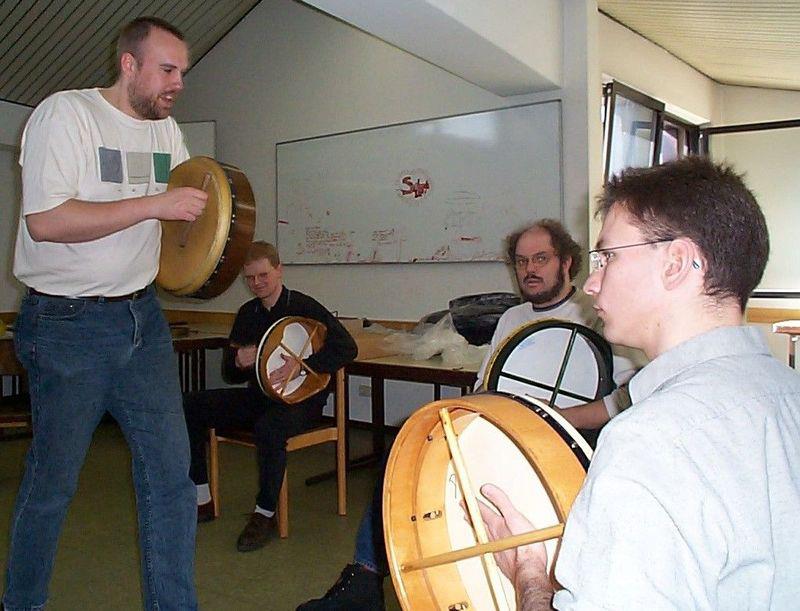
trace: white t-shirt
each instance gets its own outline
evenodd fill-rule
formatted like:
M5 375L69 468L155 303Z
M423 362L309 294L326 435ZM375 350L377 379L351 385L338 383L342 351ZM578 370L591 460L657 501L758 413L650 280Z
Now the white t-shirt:
M501 343L518 328L531 322L549 319L560 319L584 325L598 331L599 321L592 307L592 299L582 291L576 289L569 298L551 307L534 309L529 301L508 309L500 318L490 343L490 348L485 357L478 372L476 388L482 386L489 361ZM618 387L626 384L637 370L633 361L624 350L612 345L614 380ZM611 418L631 404L626 390L618 388L602 400Z
M72 198L92 202L104 202L156 194L165 191L170 169L189 158L180 129L174 119L138 120L120 111L105 100L98 89L59 92L47 98L34 111L28 121L22 137L20 164L22 168L23 198L14 258L14 274L25 285L46 293L69 296L103 295L110 296L126 294L149 285L157 275L160 251L161 226L159 220L149 219L100 239L79 243L35 242L30 236L24 219L26 215L50 210Z

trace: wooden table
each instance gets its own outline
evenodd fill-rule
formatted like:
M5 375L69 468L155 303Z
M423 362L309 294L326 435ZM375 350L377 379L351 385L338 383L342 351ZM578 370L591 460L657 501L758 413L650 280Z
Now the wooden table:
M353 375L368 377L371 381L371 409L372 451L366 455L350 459L348 450L348 471L372 465L381 462L386 451L385 437L385 382L389 380L406 381L433 385L434 400L441 399L441 386L459 387L462 395L471 392L477 378L477 367L465 368L455 368L446 367L439 356L424 360L415 360L408 356L399 355L365 360L356 360L345 367L345 389L349 388L348 376ZM310 484L332 477L332 471L307 478L306 483ZM349 428L349 398L346 396L347 410L346 424Z
M13 342L13 336L11 332L7 331L0 336L0 375L5 376L19 376L24 374L24 369L17 359L15 353Z
M27 431L30 426L30 412L26 386L24 380L25 370L16 358L13 342L13 334L6 332L0 335L0 430L2 439L6 439L9 431L17 432L21 430Z
M800 337L800 320L788 320L779 322L773 324L773 332L785 334L789 336L788 363L790 368L795 369L796 347L797 342Z

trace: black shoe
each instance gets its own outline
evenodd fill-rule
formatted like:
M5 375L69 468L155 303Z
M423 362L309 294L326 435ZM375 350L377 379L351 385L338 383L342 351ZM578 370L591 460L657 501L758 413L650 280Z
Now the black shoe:
M197 506L197 523L204 523L209 522L214 520L216 516L214 514L214 504L212 500L205 503Z
M267 517L262 514L254 512L250 516L248 521L237 541L237 547L238 551L243 552L253 551L261 548L266 544L275 528L275 517Z
M350 564L345 567L336 583L328 590L324 597L308 601L299 606L296 611L383 611L385 608L383 588L383 577L357 564Z

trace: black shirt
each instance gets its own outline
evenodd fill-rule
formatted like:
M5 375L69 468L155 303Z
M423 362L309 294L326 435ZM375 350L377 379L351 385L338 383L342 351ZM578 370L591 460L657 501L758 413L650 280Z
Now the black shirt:
M328 328L323 347L303 361L313 370L322 373L333 373L354 359L357 354L357 346L350 334L326 308L313 298L302 293L283 287L279 298L271 309L265 308L259 298L255 298L242 305L238 311L230 335L230 342L239 346L258 345L266 331L278 320L287 316L301 316L322 322ZM250 386L258 387L254 366L244 371L235 365L236 349L230 347L225 350L223 360L223 377L230 383L241 383L247 381Z

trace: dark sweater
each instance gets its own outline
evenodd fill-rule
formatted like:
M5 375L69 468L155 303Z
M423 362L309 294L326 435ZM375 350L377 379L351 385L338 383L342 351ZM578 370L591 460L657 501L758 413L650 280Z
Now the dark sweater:
M322 322L328 328L323 348L303 361L313 370L322 373L333 373L356 358L357 352L356 343L348 332L335 317L322 305L311 297L300 292L284 288L274 306L270 309L265 308L260 299L255 298L242 305L238 311L230 335L230 343L240 346L258 345L262 337L272 324L285 316L301 316ZM244 371L235 365L236 349L229 347L224 351L223 364L223 377L230 383L235 384L247 381L251 387L258 387L254 366Z

